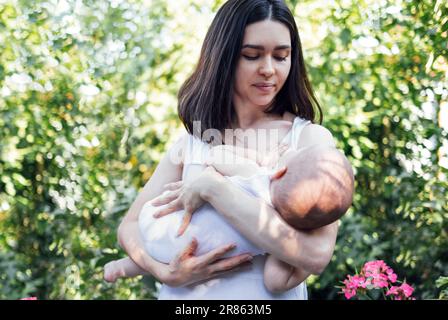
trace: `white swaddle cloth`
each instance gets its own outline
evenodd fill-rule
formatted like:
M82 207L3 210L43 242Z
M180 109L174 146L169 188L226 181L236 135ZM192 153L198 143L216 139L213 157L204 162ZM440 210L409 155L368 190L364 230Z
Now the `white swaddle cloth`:
M183 235L178 237L176 236L184 216L184 209L157 219L153 217L154 212L162 207L154 207L148 201L143 207L139 216L139 227L144 243L145 249L150 256L159 261L164 263L168 263L174 259L177 254L184 250L194 236L198 241L198 248L195 255L201 255L221 246L234 243L237 247L222 257L229 257L244 253L250 253L254 255L264 254L265 252L257 247L242 235L231 225L208 203L196 210L188 227ZM268 174L260 174L247 178L236 176L227 178L251 194L264 200L271 205L269 190L269 186L270 182Z

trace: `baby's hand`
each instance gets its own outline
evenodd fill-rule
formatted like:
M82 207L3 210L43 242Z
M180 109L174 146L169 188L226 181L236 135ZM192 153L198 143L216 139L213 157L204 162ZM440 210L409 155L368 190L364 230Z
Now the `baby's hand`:
M207 166L211 166L214 167L215 165L221 163L219 162L222 157L224 151L223 147L225 147L222 145L218 145L211 148L206 159L205 163Z
M205 162L207 165L215 167L217 170L219 165L230 165L235 164L236 161L244 156L244 150L233 146L225 145L218 145L211 148L207 158Z
M274 167L278 164L279 160L289 148L289 146L285 144L281 144L276 148L275 148L269 152L270 153L263 157L257 157L258 159L257 164L263 167Z
M249 176L258 173L259 167L256 161L256 155L255 150L245 149L238 147L223 145L212 147L207 158L205 164L212 167L221 174L225 176Z

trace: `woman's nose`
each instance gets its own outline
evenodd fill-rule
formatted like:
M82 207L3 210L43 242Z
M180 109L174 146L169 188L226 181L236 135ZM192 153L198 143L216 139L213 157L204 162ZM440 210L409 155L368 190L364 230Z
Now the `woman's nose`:
M260 74L261 74L266 77L269 77L273 75L275 71L273 67L272 60L272 58L270 57L265 58L267 59L263 59L262 65L261 65L259 70Z

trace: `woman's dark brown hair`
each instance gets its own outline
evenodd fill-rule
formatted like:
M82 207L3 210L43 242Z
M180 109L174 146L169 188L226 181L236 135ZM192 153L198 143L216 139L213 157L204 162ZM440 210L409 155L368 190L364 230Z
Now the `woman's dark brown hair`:
M235 112L232 100L234 89L234 81L238 59L240 58L242 43L246 26L260 21L269 20L280 22L286 26L290 32L292 50L291 55L291 69L288 77L283 87L277 95L274 102L265 112L282 115L286 110L305 119L313 121L315 116L314 105L320 112L319 122L322 123L322 110L314 94L308 78L297 27L293 15L283 0L228 0L218 11L206 35L202 48L198 64L192 75L183 84L178 95L178 114L188 132L200 138L206 129L215 129L221 131L230 128ZM200 128L199 132L193 132L193 121L200 121Z

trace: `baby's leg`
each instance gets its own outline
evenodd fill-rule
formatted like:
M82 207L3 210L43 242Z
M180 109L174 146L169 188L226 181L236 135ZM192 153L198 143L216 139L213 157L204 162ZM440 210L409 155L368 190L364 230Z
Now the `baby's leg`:
M108 263L104 266L104 280L108 282L115 282L119 278L131 277L135 277L139 275L144 275L148 273L136 264L128 257L112 261Z
M279 293L290 289L297 286L301 283L306 280L310 273L303 269L299 267L293 267L269 254L265 262L264 271L264 284L268 290L274 293Z

